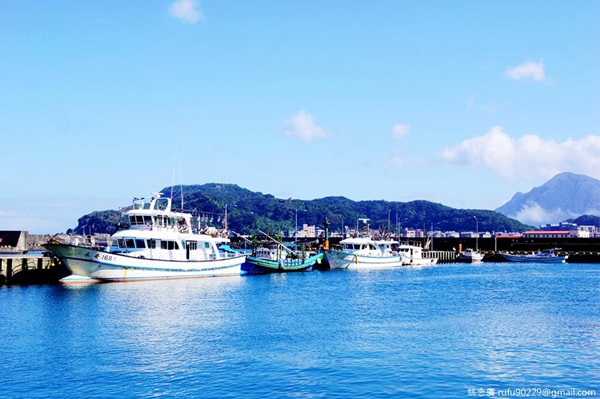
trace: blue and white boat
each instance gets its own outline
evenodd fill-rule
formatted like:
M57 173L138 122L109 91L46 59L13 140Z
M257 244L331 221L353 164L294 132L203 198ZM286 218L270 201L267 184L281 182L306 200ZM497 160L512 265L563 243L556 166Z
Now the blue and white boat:
M564 256L559 256L555 254L554 249L545 249L535 254L527 255L514 255L503 253L499 254L509 262L524 262L547 263L564 263L568 259L568 255Z
M192 231L192 216L188 213L172 212L171 207L171 198L162 198L160 193L147 202L134 204L133 208L125 213L130 223L130 228L116 233L111 238L117 242L117 249L103 251L81 246L57 243L49 243L43 246L59 258L73 274L63 280L64 283L87 282L133 281L228 276L238 276L243 273L241 267L247 257L243 254L220 251L219 246L230 241L225 237L219 236L218 231L214 229L199 234Z

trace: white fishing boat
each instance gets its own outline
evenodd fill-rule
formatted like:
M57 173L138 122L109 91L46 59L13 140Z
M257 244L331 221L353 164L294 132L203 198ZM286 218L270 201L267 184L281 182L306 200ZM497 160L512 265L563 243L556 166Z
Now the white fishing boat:
M341 241L342 250L325 250L324 253L332 269L355 269L382 268L402 266L402 257L393 251L392 246L398 242L387 240L374 240L370 238L350 238Z
M398 253L402 259L402 264L406 266L427 266L436 265L439 259L435 258L427 258L423 257L423 251L421 247L413 245L403 244L398 247Z
M509 262L524 262L547 263L564 263L568 259L568 255L563 256L559 256L555 254L554 249L545 249L535 254L527 255L514 255L503 253L499 254Z
M227 276L238 276L242 273L241 266L247 256L233 252L220 251L218 247L222 244L229 242L228 238L219 236L216 229L199 233L192 231L192 216L188 213L172 212L171 207L171 198L162 198L160 192L149 201L142 203L134 203L133 208L125 213L130 223L129 229L117 232L111 238L117 242L117 248L113 250L97 250L82 246L57 243L49 243L44 245L46 249L58 257L73 274L65 279L63 283L85 282L132 281Z
M458 261L465 262L479 262L483 261L484 255L478 251L472 249L468 249L462 252L461 252L457 258Z

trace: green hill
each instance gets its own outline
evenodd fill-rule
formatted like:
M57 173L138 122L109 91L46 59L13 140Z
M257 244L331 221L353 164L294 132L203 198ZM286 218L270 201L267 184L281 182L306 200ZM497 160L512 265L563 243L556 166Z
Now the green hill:
M282 231L294 230L296 210L298 214L298 226L304 224L321 226L326 217L330 220L332 230L341 230L342 222L351 228L356 225L357 217L369 217L372 229L387 228L389 215L392 230L396 224L396 213L400 227L423 228L430 229L432 224L435 230L450 231L475 231L474 215L478 218L480 231L522 231L532 228L493 211L485 210L456 209L428 201L392 202L382 200L362 201L353 201L344 197L328 197L311 200L283 199L277 198L272 195L248 190L233 184L211 184L183 186L184 202L184 209L189 210L195 209L213 215L215 225L221 221L227 204L229 219L229 229L241 233L255 233L259 230ZM119 219L118 211L105 211L92 213L81 218L75 232L111 232ZM180 207L180 186L173 187L174 208ZM171 187L166 187L161 191L168 197L171 193Z
M574 219L570 219L566 220L566 222L575 223L580 226L591 226L600 227L600 218L599 216L591 215L585 214L587 215L582 215Z

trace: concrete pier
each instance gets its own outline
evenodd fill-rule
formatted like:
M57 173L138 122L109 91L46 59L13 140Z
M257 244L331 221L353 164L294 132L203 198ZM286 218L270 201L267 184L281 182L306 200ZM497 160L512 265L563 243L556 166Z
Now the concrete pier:
M438 263L448 263L455 262L457 257L457 256L456 252L452 251L423 251L423 257L429 259L436 258L438 259Z
M11 254L9 255L0 255L0 285L53 283L57 282L60 278L65 277L68 273L62 265L53 258L40 254Z

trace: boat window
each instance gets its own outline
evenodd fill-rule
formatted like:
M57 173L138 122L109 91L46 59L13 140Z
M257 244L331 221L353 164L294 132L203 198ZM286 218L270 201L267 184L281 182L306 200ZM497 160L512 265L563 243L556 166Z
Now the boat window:
M197 250L197 242L188 242L188 248L191 250Z
M162 199L157 199L155 203L155 207L153 208L160 210L165 210L167 207L168 203L168 199L164 198L160 198Z
M360 249L360 245L358 244L354 244L354 249L356 250Z
M144 216L144 223L147 224L152 224L152 217L150 216Z
M203 243L205 244L205 248L209 248L210 246L208 242Z
M143 209L150 209L150 204L151 203L148 202L144 203Z
M125 240L123 239L118 239L117 241L119 249L120 248L126 248Z
M134 241L134 239L126 239L126 244L127 248L135 248Z
M170 250L179 249L179 246L177 242L173 241L161 241L161 249L162 249Z
M141 239L137 239L135 240L136 246L137 248L141 248L146 249L145 240Z
M156 241L158 240L148 240L148 247L151 249L155 249L156 247Z
M135 225L136 223L135 216L131 216L129 217L130 223L131 225Z
M375 246L374 246L370 244L369 245L369 249L374 250L376 249Z
M136 215L136 221L138 225L142 225L144 223L144 219L142 215Z
M175 222L173 218L169 218L169 224L170 226L174 226Z

